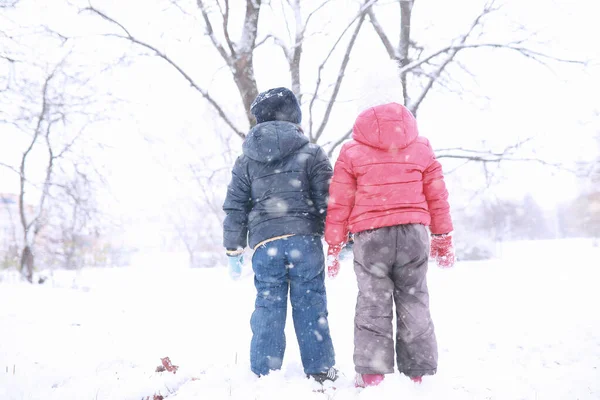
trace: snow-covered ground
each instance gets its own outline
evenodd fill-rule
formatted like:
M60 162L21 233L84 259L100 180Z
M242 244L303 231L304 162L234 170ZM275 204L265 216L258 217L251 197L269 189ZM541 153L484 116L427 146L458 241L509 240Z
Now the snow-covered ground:
M502 259L483 262L460 262L451 270L438 270L432 263L429 275L432 308L440 349L439 374L425 378L421 386L398 374L388 375L381 386L358 391L352 385L353 316L356 288L350 261L345 261L337 280L327 280L331 329L342 378L335 383L337 390L314 393L315 383L304 378L290 320L287 327L288 346L282 370L257 380L249 370L250 317L255 299L250 265L241 281L230 281L225 268L193 269L183 268L184 260L150 257L126 269L83 270L79 275L65 272L55 273L53 281L34 286L20 283L5 274L0 285L0 400L38 399L49 400L138 400L158 394L172 399L287 399L541 399L600 399L600 249L587 240L509 243L502 246ZM154 371L166 355L179 369L176 374Z

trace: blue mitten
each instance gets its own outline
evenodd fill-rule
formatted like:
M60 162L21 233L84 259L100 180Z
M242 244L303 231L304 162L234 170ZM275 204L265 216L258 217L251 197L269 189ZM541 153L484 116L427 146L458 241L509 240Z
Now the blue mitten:
M240 278L242 270L243 261L243 257L242 253L237 255L228 255L228 260L229 264L228 269L231 279L236 280Z

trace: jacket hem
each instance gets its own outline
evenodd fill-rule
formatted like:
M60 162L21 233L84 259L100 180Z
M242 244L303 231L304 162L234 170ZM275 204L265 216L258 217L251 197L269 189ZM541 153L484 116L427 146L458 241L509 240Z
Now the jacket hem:
M412 212L413 213L401 213L394 215L385 215L367 220L349 224L349 231L353 233L357 233L362 231L398 225L415 224L421 224L426 226L430 226L431 220L428 214Z

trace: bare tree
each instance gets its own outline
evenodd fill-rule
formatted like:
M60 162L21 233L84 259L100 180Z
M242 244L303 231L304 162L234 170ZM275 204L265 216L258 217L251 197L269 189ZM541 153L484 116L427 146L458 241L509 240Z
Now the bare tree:
M311 21L318 13L333 10L332 0L324 0L314 3L310 9L298 0L264 2L255 0L246 0L243 19L232 19L232 6L228 0L197 0L194 5L201 16L197 23L203 26L207 38L231 74L232 82L236 85L249 127L255 122L248 108L258 92L254 71L255 50L271 40L280 47L289 66L292 89L308 108L308 136L312 142L317 142L323 137L340 92L355 43L367 17L383 45L389 57L398 62L398 73L402 82L404 103L416 116L422 103L434 87L449 87L452 81L453 68L466 69L459 59L459 54L471 50L495 49L511 51L533 60L546 64L553 62L579 62L558 57L536 50L533 44L534 35L523 29L515 40L508 37L505 41L487 40L486 23L501 10L497 0L489 0L482 9L464 29L464 33L448 41L446 45L431 49L420 43L413 37L412 12L415 0L393 0L399 7L400 22L399 36L395 42L378 18L378 10L388 12L390 3L373 0L362 0L353 18L337 33L331 31L326 34L335 39L323 60L318 64L314 88L302 82L301 62ZM194 78L195 74L184 67L184 63L173 58L159 46L139 37L118 20L93 4L83 10L105 19L116 30L108 35L126 40L137 45L162 59L178 73L207 100L230 129L237 135L243 138L247 129L236 125L235 112L230 111ZM263 5L288 9L278 15L284 18L288 32L270 32L259 38L259 19ZM178 8L189 16L194 14L194 9L184 9L180 2L172 1L173 8ZM323 80L325 68L335 72L333 82ZM333 143L330 152L352 133L347 131ZM242 32L238 40L233 39L233 30Z
M189 265L193 267L204 267L216 265L215 254L220 254L221 249L222 224L224 216L221 208L224 200L224 193L213 189L227 181L230 171L229 167L215 168L215 165L229 164L230 160L219 160L219 158L229 159L229 151L222 154L216 154L211 157L201 157L194 163L188 166L188 174L173 176L183 188L182 192L189 195L177 200L176 204L169 210L169 218L177 237L184 247L189 259Z
M258 22L261 4L261 0L246 0L246 13L243 25L242 37L238 42L234 42L229 35L229 2L225 1L224 8L218 1L215 7L209 7L204 0L198 0L197 5L201 12L204 20L206 32L212 43L231 71L233 79L237 87L246 111L246 115L249 125L253 125L253 118L250 112L250 105L258 93L256 82L254 77L253 52L255 46ZM96 7L90 5L81 12L90 12L99 16L117 28L118 31L107 35L127 40L139 46L165 61L181 75L218 113L221 118L238 137L245 137L245 131L237 127L232 116L228 115L223 106L199 83L193 78L193 74L187 71L176 61L156 46L137 37L132 33L121 23ZM216 8L221 15L225 43L221 43L216 37L210 17Z
M526 30L518 39L488 40L485 32L491 29L485 24L500 11L496 1L489 1L464 29L462 33L440 47L428 48L415 37L412 16L414 0L367 1L345 2L347 8L355 7L355 13L345 21L326 26L321 33L310 24L323 13L334 12L334 0L307 2L296 0L231 2L227 0L199 0L190 3L187 9L184 2L172 1L171 9L178 9L201 27L212 52L221 62L239 104L244 108L231 106L204 82L201 75L187 64L184 57L173 52L162 42L157 29L154 37L136 29L114 11L102 8L97 0L83 10L106 21L110 32L105 35L131 43L146 53L159 58L202 96L229 130L242 139L254 122L249 110L252 101L258 92L254 64L261 46L276 45L282 52L289 68L291 86L308 113L306 125L307 135L312 142L324 142L336 105L340 102L348 67L359 36L370 25L381 41L389 57L398 63L398 73L402 84L405 103L416 116L426 98L439 88L451 88L459 83L455 72L467 69L460 56L470 51L490 49L508 51L545 64L572 61L540 52L535 49ZM519 156L519 151L528 141L522 141L496 151L451 147L436 150L440 158L479 162L486 168L506 160L531 161L554 165L552 162ZM316 61L316 66L303 59L308 50L308 38L316 33L328 38L323 58ZM264 29L260 24L267 7L286 10L280 14L285 20L286 30ZM398 38L392 38L381 14L389 9L390 4L398 7L400 29ZM329 145L329 154L352 133L345 126ZM198 196L203 212L214 212L219 215L212 200ZM210 58L211 52L190 46L190 52L202 52L203 57ZM203 175L200 187L210 187ZM306 81L311 72L317 80ZM244 10L238 19L235 11L239 11ZM168 35L170 30L164 28L164 35ZM184 231L179 237L189 237Z
M77 47L72 41L44 26L28 26L26 22L20 25L19 18L7 19L9 25L0 37L0 44L3 49L2 58L13 73L5 77L4 90L0 91L0 125L4 134L11 134L11 140L5 144L3 155L8 158L0 160L0 168L12 172L19 187L17 197L19 225L20 263L19 268L23 276L31 283L38 258L36 251L44 230L50 225L50 209L58 202L64 192L68 195L73 187L63 184L68 165L73 166L82 150L78 145L91 123L98 121L100 113L104 112L105 94L97 91L93 81L98 69L88 69L79 64Z
M294 19L286 20L289 38L286 40L275 34L268 35L264 40L272 37L274 41L282 50L289 67L291 77L292 89L301 102L305 95L309 96L308 104L309 118L307 134L311 142L316 143L321 138L329 123L331 114L338 98L344 80L351 55L369 9L375 4L377 0L366 0L361 4L356 13L341 30L333 35L335 39L322 61L317 64L317 80L314 87L308 90L301 80L301 61L310 22L316 14L324 10L333 2L326 0L318 4L304 16L303 9L300 0L293 0L286 3ZM324 82L323 72L331 64L336 61L340 64L331 68L337 71L334 82L329 85ZM316 105L321 102L325 103L321 122L317 121ZM341 60L335 60L333 55L342 46L346 46L342 51Z
M111 30L106 36L115 37L134 44L138 48L160 59L177 73L197 92L202 96L216 113L222 123L236 135L243 138L248 130L255 122L250 112L251 103L259 92L255 76L254 60L257 49L274 44L281 50L288 65L292 89L308 112L307 135L312 142L316 142L322 138L339 95L350 59L360 31L364 25L366 11L375 1L362 0L351 5L357 9L344 24L335 23L339 31L321 33L317 24L311 28L311 23L324 12L334 10L333 0L325 0L314 2L310 5L298 0L275 2L253 1L249 0L244 3L245 12L240 16L242 2L234 4L227 0L196 0L194 8L187 8L180 2L172 1L173 9L178 10L197 25L203 27L205 38L221 61L237 91L237 97L244 108L243 112L247 125L238 124L241 107L234 108L209 91L208 87L181 56L166 51L159 38L150 39L127 25L127 21L118 19L115 13L101 8L98 2L85 8L82 12L91 13L108 22ZM214 193L214 185L224 185L228 177L228 167L221 171L219 166L231 163L223 160L209 164L199 155L195 160L191 161L186 179L191 179L196 185L188 202L200 218L190 215L189 208L183 208L181 216L177 204L172 211L171 220L175 233L183 244L192 264L198 264L197 255L220 250L220 228L222 221L221 198ZM315 34L326 36L330 44L321 61L314 63L302 63L302 57L306 49L306 39ZM284 29L263 28L259 37L259 19L267 7L284 20ZM318 82L302 81L302 68L315 68L310 74L318 77ZM212 128L210 132L223 132L218 128ZM211 54L205 51L205 58ZM202 235L198 232L211 232Z
M293 90L302 103L305 96L309 95L308 105L309 111L308 136L312 142L318 142L327 126L330 116L338 97L353 48L364 21L367 11L378 0L366 0L359 6L355 15L337 35L324 59L318 66L318 80L314 88L308 89L301 82L301 61L309 23L314 16L327 7L331 0L324 0L312 9L303 18L303 9L299 0L281 2L282 7L288 8L290 12L283 12L288 30L288 40L284 39L285 34L269 33L262 38L258 39L258 27L262 4L261 0L246 0L246 10L241 24L241 37L237 40L232 39L232 25L230 4L228 0L197 0L196 4L201 14L206 35L231 73L232 80L237 87L249 127L255 123L249 107L259 92L254 74L254 53L258 47L272 40L281 48L290 68L290 76ZM91 5L83 10L94 14L109 22L118 32L106 34L128 40L162 59L182 76L217 112L220 117L235 134L243 138L247 129L236 126L234 116L230 113L199 83L194 79L193 74L157 46L139 38L121 23L97 7ZM337 71L335 81L329 86L330 82L325 83L322 75L325 68L332 68ZM317 121L316 105L322 102L326 103L320 121ZM343 56L338 60L333 57L338 48L345 45ZM338 66L329 67L335 61L339 61ZM173 2L174 7L180 7L177 2ZM190 12L179 8L184 12Z
M253 123L254 119L250 112L250 107L258 92L256 81L254 75L253 53L256 43L258 28L258 24L262 0L246 0L246 8L241 37L239 41L232 41L229 29L230 4L228 0L224 0L224 6L217 0L216 5L221 18L224 42L220 42L215 35L209 14L210 8L205 0L197 0L197 4L202 14L205 24L206 33L224 61L231 71L235 83L238 89L249 123Z
M44 218L45 204L49 189L53 176L53 170L56 157L50 141L50 135L52 124L58 122L57 120L52 121L47 121L49 112L48 105L49 85L54 75L54 71L48 75L43 83L41 98L41 107L35 119L37 119L31 140L28 146L22 154L19 169L19 211L23 237L23 247L20 265L20 269L30 283L32 283L34 263L34 258L33 247L37 237L44 225ZM33 215L28 215L26 207L25 199L27 180L26 167L28 164L28 158L38 141L44 141L48 152L48 162L46 168L46 174L38 204L38 208Z
M502 10L498 0L488 0L481 12L475 15L470 25L465 27L464 33L450 40L447 45L432 49L427 48L412 37L412 10L416 0L395 0L400 9L400 25L398 45L394 45L389 35L377 18L377 8L373 7L368 10L370 22L381 41L390 58L397 61L399 65L399 74L402 80L404 101L406 106L416 115L420 106L435 84L443 85L444 75L449 75L449 67L454 64L459 64L458 55L464 51L476 49L496 49L514 52L545 65L553 62L574 63L583 64L583 61L563 58L537 50L533 46L534 34L522 28L518 39L508 39L504 41L486 41L486 22ZM447 81L452 77L446 76Z
M99 218L99 211L95 203L93 181L81 167L76 164L74 174L69 174L64 176L74 176L61 185L62 189L60 197L55 198L50 212L57 216L58 226L54 229L59 231L56 237L60 238L59 242L55 248L55 257L65 269L79 269L86 263L91 263L89 259L94 256L96 243L99 238L99 229L95 224Z
M64 103L65 93L57 93L52 90L52 86L63 68L62 62L51 71L44 78L37 102L38 110L34 115L34 122L29 142L21 155L18 169L19 177L19 194L18 201L23 240L23 246L20 269L26 278L31 282L35 260L34 255L34 246L40 233L47 223L47 217L48 203L51 196L51 190L56 181L55 176L57 165L65 158L81 135L83 130L77 132L66 140L61 134L68 122L67 110ZM47 153L44 170L43 178L40 185L32 185L33 180L28 179L32 167L39 159L33 157L33 151L38 147ZM29 191L38 191L38 199L33 207L26 200Z
M404 103L416 117L420 107L436 86L442 89L453 90L451 86L462 87L455 75L462 71L468 72L468 66L461 62L460 55L469 51L479 51L483 54L490 54L481 51L492 49L514 53L548 67L553 63L586 64L583 61L563 58L536 49L536 34L528 31L523 27L500 41L492 35L486 25L495 18L503 18L500 12L502 8L498 0L488 0L479 13L474 16L470 24L465 26L462 34L448 40L447 44L432 48L421 43L413 35L414 30L412 15L415 0L393 0L398 7L399 23L398 37L394 41L385 26L379 21L378 11L384 10L389 13L389 4L369 8L368 13L370 23L380 40L390 58L398 63L398 72L402 86ZM523 158L516 155L526 141L508 146L504 151L494 152L486 149L482 150L459 148L449 148L436 150L439 158L447 158L493 164L508 160L537 162L556 167L561 164L534 158Z

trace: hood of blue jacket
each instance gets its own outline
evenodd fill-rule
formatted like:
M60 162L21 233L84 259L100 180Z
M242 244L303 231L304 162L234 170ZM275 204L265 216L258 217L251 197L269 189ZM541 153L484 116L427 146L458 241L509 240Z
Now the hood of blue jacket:
M258 124L247 135L243 144L243 151L244 155L251 159L259 162L268 163L282 159L301 148L309 142L308 138L304 135L301 129L298 125L284 121L270 121Z

